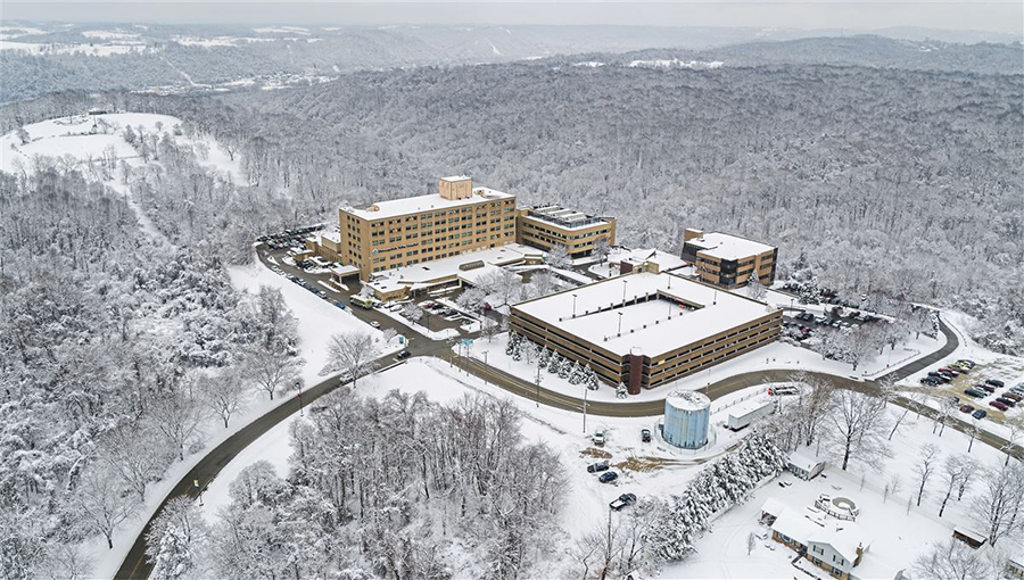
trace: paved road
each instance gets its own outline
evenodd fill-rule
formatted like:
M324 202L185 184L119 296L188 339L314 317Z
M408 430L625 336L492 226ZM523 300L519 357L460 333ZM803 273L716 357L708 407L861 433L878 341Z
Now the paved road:
M583 400L546 389L476 360L463 357L453 357L450 345L445 341L432 340L376 310L353 308L352 313L364 321L377 321L384 328L392 328L410 339L407 349L412 356L432 356L449 359L462 369L512 393L549 406L573 412L582 412ZM252 422L210 452L174 486L155 513L159 513L170 499L181 495L198 496L193 481L206 485L240 452L271 428L299 410L299 402L295 397ZM758 384L790 380L794 372L789 370L767 370L738 374L713 383L702 390L713 400L733 392ZM595 401L586 403L588 415L627 417L654 416L663 414L664 399L630 403ZM131 548L116 575L117 579L147 579L153 567L145 559L145 537L152 523L151 519ZM880 378L899 380L943 359L959 346L958 338L948 326L940 322L940 327L947 340L943 348L919 360L894 370ZM808 371L811 376L831 382L837 387L875 394L879 392L878 383ZM301 404L307 405L339 386L339 378L331 377L304 391ZM938 411L901 398L895 403L933 418L938 415ZM1006 446L1006 441L983 430L978 436L979 440L998 449ZM282 269L311 281L326 279L280 263ZM1024 458L1024 449L1017 445L1012 451L1015 456ZM949 427L962 431L967 427L953 420ZM378 361L383 365L395 362L392 356L387 356ZM269 266L263 253L258 252L259 260ZM343 297L336 291L331 298L336 301Z

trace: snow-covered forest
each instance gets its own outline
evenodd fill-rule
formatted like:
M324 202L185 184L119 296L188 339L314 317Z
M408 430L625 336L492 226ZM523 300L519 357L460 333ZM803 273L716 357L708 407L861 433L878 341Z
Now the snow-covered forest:
M578 29L557 42L548 30L516 29L500 50L492 41L501 28L467 30L443 43L425 31L327 30L313 42L294 28L265 43L218 39L221 31L159 29L135 51L103 57L0 50L0 74L5 80L0 117L7 161L33 140L25 125L99 109L174 115L176 126L97 126L95 134L125 142L133 155L37 157L0 174L0 577L18 579L86 577L130 521L144 521L176 469L238 427L246 409L302 387L298 324L279 289L264 286L251 295L232 287L226 266L250 263L256 236L316 222L335 223L339 206L433 192L437 176L468 173L478 183L517 195L521 206L551 202L616 219L619 244L679 253L686 226L729 232L779 246L779 279L832 288L900 321L818 340L820 353L854 364L913 333L938 334L935 316L911 303L941 306L973 315L972 339L997 352L1024 356L1024 71L1012 69L1019 45L910 44L870 37L686 50L644 47L634 30L591 40ZM910 409L891 409L896 386L883 383L882 398L850 393L797 375L814 390L669 493L641 501L607 528L564 543L554 542L569 488L558 452L521 432L522 411L505 400L474 396L443 404L399 392L363 399L358 386L326 396L294 427L287 475L257 462L231 485L231 502L215 525L203 520L192 501L172 500L146 539L155 577L303 578L329 570L334 578L448 578L454 569L482 578L528 578L539 563L561 559L572 573L651 571L688 557L713 520L781 471L788 452L817 443L841 466L881 464ZM983 480L921 448L917 496L985 488L979 510L992 538L1019 537L1020 467L989 467ZM551 274L537 272L528 283L504 269L455 301L471 312L556 290ZM522 341L507 351L577 386L598 387L595 371ZM21 34L19 42L88 43L100 37L72 30ZM219 94L210 83L298 74L272 91L238 84ZM134 92L175 80L186 93ZM939 552L916 566L942 575ZM952 424L956 408L946 406L933 429ZM490 339L502 327L485 316L480 333ZM335 338L330 355L339 360L347 344ZM413 321L424 313L412 303L403 309Z
M507 64L352 74L338 82L275 93L240 93L210 99L156 98L117 94L100 99L121 107L176 114L240 152L250 187L197 201L193 192L211 190L211 184L195 183L161 192L162 204L191 208L189 220L165 215L179 225L203 215L218 237L256 215L331 220L338 205L427 192L435 176L458 171L472 174L479 182L517 194L524 204L551 201L618 218L618 239L627 245L679 251L683 227L710 227L776 243L780 248L780 275L841 290L955 307L982 319L975 338L1002 352L1020 352L1024 338L1024 222L1024 194L1023 77L851 67L781 65L703 70ZM57 97L6 110L8 120L67 106ZM236 195L247 206L219 225L211 217Z

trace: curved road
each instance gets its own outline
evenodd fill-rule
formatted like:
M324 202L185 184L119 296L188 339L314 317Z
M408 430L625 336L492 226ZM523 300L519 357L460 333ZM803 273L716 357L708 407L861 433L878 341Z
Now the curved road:
M198 491L192 483L198 481L205 486L241 451L271 428L299 410L299 400L293 397L250 423L212 450L172 488L134 543L116 574L116 579L147 579L153 567L145 557L145 538L153 521L170 499L183 495L198 497ZM455 356L453 362L463 370L517 395L568 411L582 412L583 400L543 388L474 359ZM406 349L414 356L452 357L448 342L431 340L375 310L349 309L361 319L377 322L411 338ZM766 370L739 374L714 382L703 390L712 400L745 388L763 383L791 380L794 370ZM587 414L623 417L653 416L663 414L664 399L631 403L599 401L587 402ZM946 339L946 344L936 352L889 372L879 379L899 380L943 359L959 347L959 342L955 333L940 319L940 328ZM878 381L865 381L817 372L807 372L812 376L832 382L836 387L874 394L879 392ZM337 376L332 376L302 392L302 405L308 405L341 385ZM934 409L900 398L895 403L930 417L935 417L939 414ZM1007 441L982 430L977 439L1000 450ZM312 281L322 278L279 264L282 269ZM1024 449L1016 445L1011 452L1018 457L1024 456ZM959 430L964 429L959 421L952 421L950 427ZM380 363L393 363L393 356L380 358ZM261 252L258 258L266 265L265 255Z

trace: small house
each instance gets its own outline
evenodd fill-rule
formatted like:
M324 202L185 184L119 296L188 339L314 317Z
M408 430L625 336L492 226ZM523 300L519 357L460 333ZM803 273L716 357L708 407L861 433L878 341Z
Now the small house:
M1015 556L1008 558L1006 567L1006 571L1009 576L1020 578L1024 578L1024 552Z
M953 531L953 538L962 542L975 549L977 549L983 546L987 543L987 536L968 528L960 526L956 526Z
M826 464L826 461L807 456L798 451L790 455L787 464L787 469L799 478L806 480L810 480L819 475L823 470Z

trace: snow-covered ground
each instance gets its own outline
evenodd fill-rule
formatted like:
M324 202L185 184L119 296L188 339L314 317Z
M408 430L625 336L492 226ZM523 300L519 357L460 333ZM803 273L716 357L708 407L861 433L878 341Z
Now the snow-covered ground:
M228 176L237 183L244 183L244 173L238 160L232 160L224 148L210 137L191 138L174 134L174 130L182 124L181 120L173 116L143 113L110 113L95 115L79 115L48 120L24 126L29 141L25 144L15 131L0 137L0 170L15 173L34 171L39 162L38 158L59 159L69 158L73 163L96 162L112 157L124 161L134 168L145 164L136 149L124 139L123 130L130 125L137 133L140 127L147 133L168 134L177 144L191 146L199 165Z
M770 497L798 513L806 513L820 493L853 498L861 512L856 522L872 545L855 571L862 578L892 578L899 569L909 568L918 555L926 551L931 543L949 539L953 526L980 527L969 506L979 487L977 480L961 501L952 498L942 518L937 515L944 495L941 468L929 479L921 506L916 505L917 482L914 467L919 461L921 446L930 443L939 446L940 464L949 455L966 454L970 443L967 436L949 429L941 436L932 433L933 421L911 415L903 423L891 443L892 455L879 470L855 462L845 472L832 465L826 468L825 475L808 482L786 473L779 480L792 482L792 486L784 488L774 483L762 487L745 502L721 516L711 531L698 541L696 555L687 561L669 566L662 572L665 578L786 578L803 577L790 563L796 555L785 546L770 540L770 532L758 523L761 507ZM969 456L986 467L999 467L1004 459L1000 452L976 441ZM896 493L885 498L884 487L895 474L902 482ZM747 539L752 532L767 539L758 539L751 554L747 556ZM802 452L814 457L816 448L807 448ZM902 411L892 408L890 420Z

